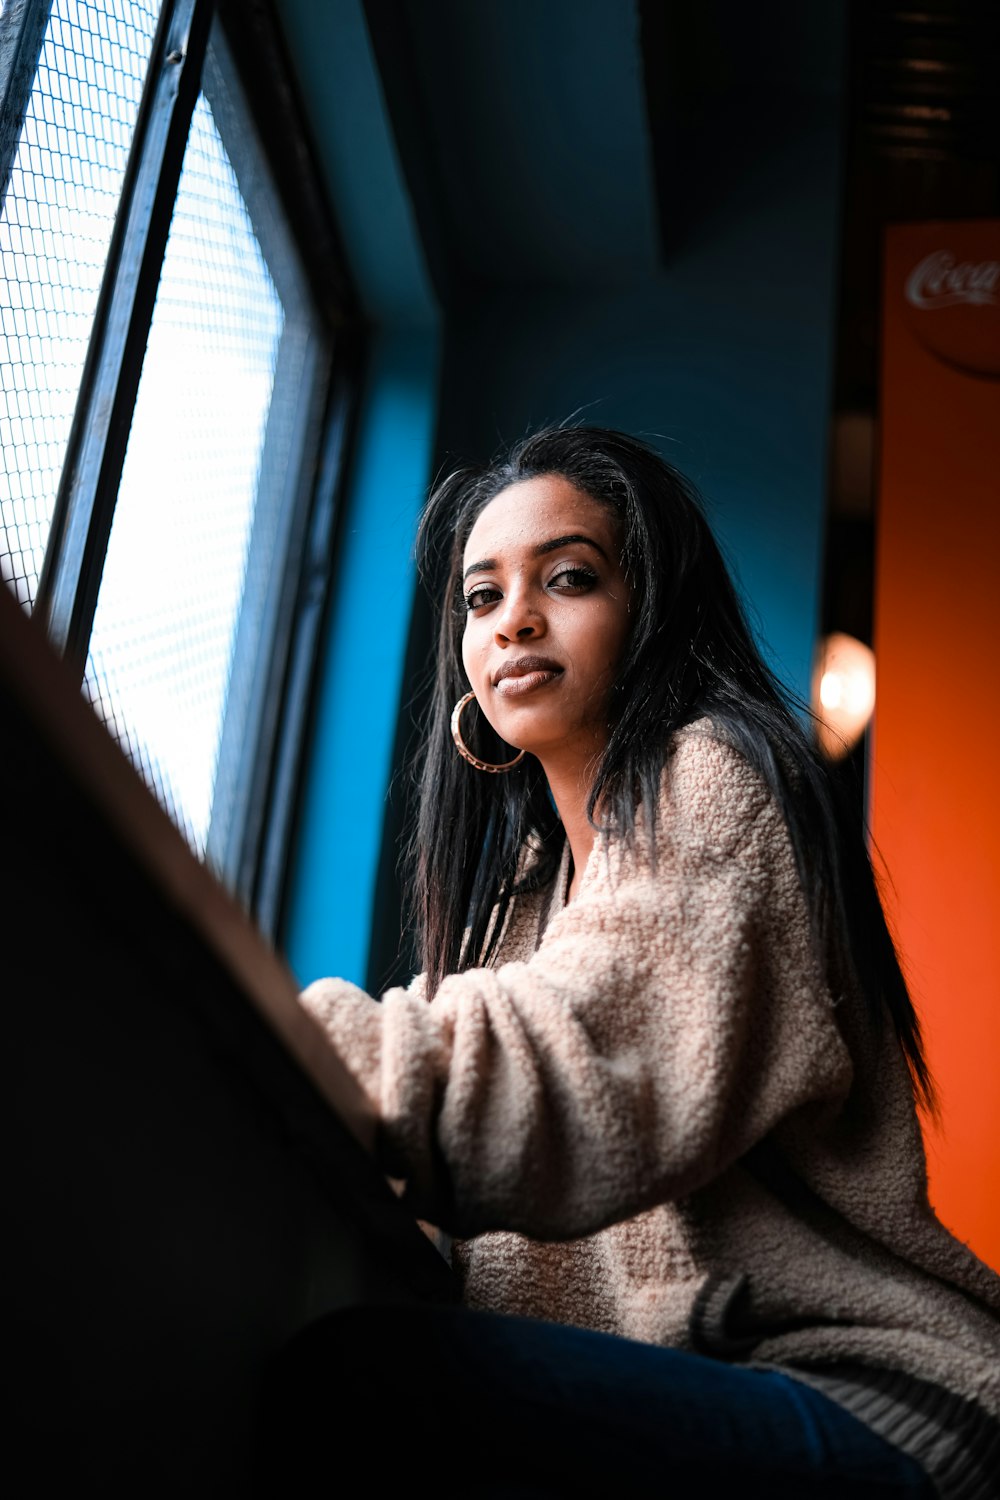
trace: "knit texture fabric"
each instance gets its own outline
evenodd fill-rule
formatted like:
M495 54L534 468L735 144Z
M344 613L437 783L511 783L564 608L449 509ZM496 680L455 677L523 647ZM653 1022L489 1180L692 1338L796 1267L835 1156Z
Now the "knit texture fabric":
M664 772L655 862L641 827L634 850L597 841L575 899L560 909L549 890L516 898L495 964L447 978L429 1003L419 980L376 1001L344 980L318 980L302 996L368 1094L380 1119L379 1159L387 1175L402 1179L415 1214L460 1236L454 1258L469 1306L560 1321L708 1354L800 1369L839 1364L895 1370L935 1383L1000 1418L1000 1279L940 1224L929 1206L923 1150L907 1070L891 1025L872 1026L857 995L832 995L817 958L785 824L766 787L741 756L701 723L678 735Z

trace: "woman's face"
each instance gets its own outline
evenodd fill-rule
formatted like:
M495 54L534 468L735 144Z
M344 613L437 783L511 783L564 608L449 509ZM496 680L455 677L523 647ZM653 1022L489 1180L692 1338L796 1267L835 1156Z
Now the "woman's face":
M465 548L463 589L467 610L462 652L464 666L480 707L503 740L548 762L578 756L587 761L607 743L607 696L629 632L629 593L621 563L617 522L612 512L557 474L517 482L497 495L478 516Z

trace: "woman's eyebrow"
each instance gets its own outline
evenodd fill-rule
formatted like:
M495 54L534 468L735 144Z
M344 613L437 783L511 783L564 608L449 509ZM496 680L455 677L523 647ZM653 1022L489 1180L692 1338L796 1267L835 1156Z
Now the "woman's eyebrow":
M608 561L606 552L595 540L583 534L567 534L542 542L533 549L533 555L539 557L569 544L578 543L588 545L596 551L604 560ZM492 570L498 566L495 558L486 558L470 565L464 570L463 581L475 572Z
M604 550L595 540L583 534L568 534L551 539L542 543L534 549L534 555L539 556L573 543L581 543L589 546L597 551L599 555L607 561L607 555Z

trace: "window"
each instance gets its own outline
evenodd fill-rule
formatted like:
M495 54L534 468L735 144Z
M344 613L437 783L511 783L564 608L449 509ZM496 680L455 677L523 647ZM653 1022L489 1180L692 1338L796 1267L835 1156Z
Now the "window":
M0 376L0 517L0 572L26 608L42 612L53 640L79 671L89 701L186 836L272 931L276 918L308 669L326 572L345 403L342 341L333 338L333 324L349 325L349 297L330 308L336 267L316 265L317 246L328 255L332 234L303 162L308 155L287 87L280 87L280 54L263 0L216 8L207 0L7 0L0 12ZM251 105L245 80L267 73L272 95ZM283 149L294 158L294 173L275 170Z
M4 578L26 606L34 603L72 421L157 21L160 0L123 0L100 8L82 1L61 5L22 7L22 26L35 22L38 57L19 132L9 115L19 113L14 92L29 82L28 58L21 57L21 75L4 88L2 211L0 218L0 436L4 465L0 483L4 536L0 566ZM6 45L1 56L11 71L17 8L8 0L0 14ZM34 50L25 35L21 51Z

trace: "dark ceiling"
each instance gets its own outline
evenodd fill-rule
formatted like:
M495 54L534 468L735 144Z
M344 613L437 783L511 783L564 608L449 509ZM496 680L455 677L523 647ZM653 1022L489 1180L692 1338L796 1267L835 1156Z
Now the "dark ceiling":
M772 0L763 23L759 7L719 0L684 6L644 0L366 0L365 10L405 171L440 300L449 307L494 288L607 288L654 275L676 254L718 228L752 161L771 150L784 133L806 128L812 116L835 109L842 84L844 7L840 0L806 6L795 0Z
M996 213L1000 151L1000 4L995 0L772 0L761 6L726 0L682 4L659 0L365 0L365 11L405 172L440 300L446 308L500 287L577 289L613 286L655 274L720 231L758 163L790 136L842 109L847 153L838 406L872 405L881 229L887 221Z

